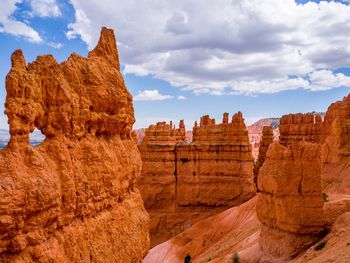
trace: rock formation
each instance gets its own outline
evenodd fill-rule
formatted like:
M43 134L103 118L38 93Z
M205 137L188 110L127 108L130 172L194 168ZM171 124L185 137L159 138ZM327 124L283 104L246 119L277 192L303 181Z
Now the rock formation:
M120 69L116 44L113 31L103 27L99 42L86 59L74 53L64 62L59 65L51 55L39 56L35 62L27 64L20 49L12 54L12 67L6 79L6 87L7 93L5 111L9 121L11 138L7 147L0 152L0 262L140 262L147 253L149 245L149 218L143 206L142 199L135 185L141 169L141 160L136 144L130 136L132 126L135 120L131 94L127 91ZM29 135L36 126L46 137L45 141L35 148L29 144Z
M317 262L348 262L350 256L349 241L350 199L349 195L350 183L350 145L350 94L342 100L331 105L322 122L322 117L314 114L294 114L283 116L281 122L281 143L275 142L270 144L258 173L258 197L250 200L239 206L230 209L199 222L167 242L153 248L144 262L162 262L162 260L178 261L182 260L184 255L190 254L195 262L232 262L234 257L239 258L239 262L262 263L273 263L288 262L292 263ZM214 122L205 116L203 122L209 125ZM232 222L241 227L230 229L229 226ZM205 137L205 132L199 132L200 138ZM271 139L271 132L267 131L267 137ZM256 203L256 213L252 212ZM262 146L261 151L265 152L266 148ZM212 139L211 132L206 131Z
M177 203L181 208L194 210L200 207L228 207L237 205L250 198L255 192L255 188L252 184L253 162L247 130L241 113L239 112L232 117L232 121L228 123L228 113L224 113L222 124L215 124L215 121L206 116L202 117L199 126L193 128L193 142L189 145L182 145L177 148Z
M258 158L254 166L254 179L256 186L257 184L257 179L260 168L263 164L266 157L266 154L269 146L273 141L274 138L272 137L274 136L272 127L270 126L263 126L262 132L262 136L259 149L259 153Z
M277 140L279 136L279 132L280 118L264 118L255 122L247 127L248 132L249 140L252 146L252 151L254 160L257 160L258 158L260 143L262 139L262 135L263 127L266 126L271 126L273 130L273 136L274 140Z
M313 143L322 143L323 136L322 135L322 117L319 115L315 115L311 113L304 114L298 113L300 114L291 114L282 116L280 123L279 129L280 133L279 140L282 145L290 145L298 142L302 140Z
M263 224L260 237L260 246L268 262L282 262L294 257L318 240L321 232L325 229L326 222L323 210L323 203L321 183L321 174L322 164L320 154L320 145L303 142L295 143L288 148L276 142L269 147L264 165L261 167L258 178L258 186L259 190L257 206L256 210L258 218Z
M179 129L174 129L171 124L159 123L148 128L143 142L139 147L143 162L142 174L138 181L138 185L151 219L151 240L152 246L166 240L188 228L195 222L232 206L238 205L252 197L256 193L253 181L253 163L247 131L241 113L235 114L229 124L228 119L228 114L225 112L222 124L217 124L208 116L202 116L200 125L195 124L193 131L193 140L191 144L185 144L185 132L183 123L179 124Z
M328 147L328 150L325 157L325 162L338 162L348 158L350 155L350 94L342 100L331 104L327 111L324 121L324 131L323 133L326 138L324 138Z

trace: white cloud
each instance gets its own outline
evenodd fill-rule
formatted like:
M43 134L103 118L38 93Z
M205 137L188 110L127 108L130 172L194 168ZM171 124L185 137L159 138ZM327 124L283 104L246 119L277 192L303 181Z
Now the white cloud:
M28 25L20 21L15 20L12 16L14 12L15 12L17 8L16 4L22 2L22 0L0 0L0 33L5 33L17 36L23 37L29 41L34 43L38 43L43 42L38 32L36 31Z
M345 75L341 73L333 73L332 71L328 70L320 70L311 73L308 75L310 82L310 86L309 84L308 89L313 90L326 90L331 89L337 87L350 87L350 77Z
M186 96L180 95L176 98L179 100L185 100L188 98L184 97Z
M48 45L56 49L59 49L63 47L64 45L62 43L50 42L46 44L48 44Z
M30 2L29 2L32 9L31 15L33 16L44 17L58 17L62 15L59 7L56 1L57 0L30 0Z
M164 95L160 94L158 90L145 90L141 92L140 92L134 97L134 101L159 101L168 99L172 99L174 97L170 95Z
M311 2L301 5L292 0L243 0L239 1L225 0L204 0L200 1L188 0L177 1L165 0L114 1L110 0L71 0L76 12L75 22L69 25L68 38L79 36L92 49L98 40L100 26L104 25L115 29L118 40L121 61L125 66L124 72L144 76L150 74L156 78L165 80L179 88L192 91L196 94L208 93L217 95L241 93L268 93L299 88L311 90L320 90L327 89L324 85L329 84L333 87L348 85L346 77L330 72L326 80L333 82L321 81L312 77L322 73L322 69L334 69L340 67L350 67L350 6L337 2Z

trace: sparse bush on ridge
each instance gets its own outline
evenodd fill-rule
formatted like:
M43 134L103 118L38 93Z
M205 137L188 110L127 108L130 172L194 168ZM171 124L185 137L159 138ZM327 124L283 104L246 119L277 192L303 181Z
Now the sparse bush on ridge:
M239 263L239 254L236 252L235 252L232 257L232 262L235 263Z
M329 196L325 193L323 193L323 198L324 202L329 202Z
M318 251L322 249L326 246L327 241L323 241L319 243L314 247L315 252L316 251Z

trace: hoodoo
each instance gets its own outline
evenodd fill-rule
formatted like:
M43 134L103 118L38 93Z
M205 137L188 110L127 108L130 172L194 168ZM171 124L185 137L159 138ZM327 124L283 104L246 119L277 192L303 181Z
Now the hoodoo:
M8 146L0 152L0 262L140 262L147 253L149 246L149 218L135 184L141 170L141 160L136 144L130 135L135 118L131 96L126 87L119 68L119 61L115 38L112 30L103 27L97 47L85 58L73 53L65 62L58 64L51 55L39 56L35 62L27 64L20 49L12 54L12 67L6 79L6 87L7 93L5 111L9 121L11 138ZM29 143L29 135L35 128L39 129L46 137L45 141L37 147L32 147Z
M286 147L276 142L269 147L264 165L261 167L258 178L258 184L259 192L256 210L258 218L263 224L259 242L267 262L283 262L294 257L314 243L320 238L320 233L325 230L326 221L323 209L323 203L321 183L321 173L322 165L320 155L320 145L302 142Z

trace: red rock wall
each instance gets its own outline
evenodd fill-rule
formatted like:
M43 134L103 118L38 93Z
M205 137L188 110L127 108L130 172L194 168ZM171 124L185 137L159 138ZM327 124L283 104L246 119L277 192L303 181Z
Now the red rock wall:
M254 166L254 180L256 185L257 183L257 179L260 168L263 164L265 160L267 151L270 144L273 142L274 138L273 130L271 126L263 126L262 133L262 138L260 143L259 152L258 158Z
M279 140L282 145L290 145L298 142L302 140L313 143L322 143L323 137L322 123L322 119L320 115L308 114L303 114L291 114L282 116L280 123L279 129L280 133Z
M198 221L232 206L238 205L255 195L255 189L253 181L253 163L250 145L245 124L240 112L232 117L232 122L228 124L228 114L224 114L223 123L216 125L214 121L207 116L202 116L200 125L193 128L193 143L185 144L185 134L183 125L174 130L171 126L164 123L158 124L147 129L145 139L139 148L141 153L143 164L142 175L139 179L138 184L145 202L146 209L151 213L151 240L152 246L164 241L181 232Z
M258 218L263 225L259 242L265 258L266 262L283 262L294 257L307 248L319 239L319 234L324 230L326 222L323 210L323 203L321 183L321 175L322 165L320 151L321 145L302 142L286 147L276 142L269 147L265 161L259 172L258 181L259 195L256 210Z
M129 134L135 120L131 96L126 87L119 69L119 60L113 31L103 27L98 45L86 58L73 54L64 62L59 65L51 55L39 56L35 62L27 64L20 50L12 54L12 68L6 78L6 87L7 93L5 111L9 120L11 138L8 146L0 152L0 262L140 262L147 253L149 246L149 218L143 206L142 199L135 185L141 170L141 160L136 144ZM46 136L46 140L36 148L29 145L29 134L36 126Z
M185 207L193 209L198 209L202 206L207 207L230 207L241 203L251 197L255 190L252 184L253 162L247 130L240 112L232 116L232 122L228 124L228 113L224 114L222 123L216 125L214 121L207 116L203 116L199 126L193 128L193 142L189 145L183 146L179 146L177 150L177 203L179 207Z
M338 101L330 105L326 113L323 126L324 142L322 149L322 158L324 163L324 167L322 175L322 179L325 192L330 196L330 200L345 198L347 198L349 194L350 184L350 168L348 164L350 163L350 94L341 101Z
M324 135L327 137L323 139L326 141L324 156L324 162L340 162L350 157L350 94L341 101L338 101L330 105L326 113L324 121Z

